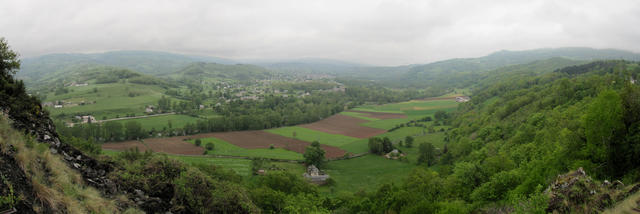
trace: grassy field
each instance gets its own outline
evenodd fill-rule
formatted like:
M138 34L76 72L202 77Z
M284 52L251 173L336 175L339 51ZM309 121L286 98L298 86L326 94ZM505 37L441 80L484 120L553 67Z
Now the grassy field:
M396 146L399 150L406 154L407 159L409 159L409 162L414 164L418 162L417 161L419 154L419 145L426 142L432 143L435 147L441 150L444 148L444 136L445 138L444 132L435 132L437 133L432 133L414 137L414 142L412 148L407 148L406 145L401 147L397 145Z
M202 138L202 146L203 146L210 142L215 144L214 149L208 152L208 154L217 155L241 156L244 157L258 157L278 159L295 160L299 160L303 159L302 154L280 148L268 149L247 149L240 147L234 145L223 140L215 138ZM196 140L191 140L188 142L194 143Z
M361 124L368 127L388 130L394 127L398 124L404 123L422 118L426 116L432 116L437 111L442 110L450 112L456 109L458 104L452 100L438 100L424 101L415 100L407 102L395 103L381 105L367 105L354 108L354 110L377 112L404 113L408 118L381 120L372 120L369 122Z
M390 160L381 156L371 155L365 155L367 156L352 159L328 162L325 171L337 182L334 187L322 187L321 190L326 193L330 192L332 188L337 192L342 191L354 192L359 190L372 191L378 188L380 184L389 183L394 183L399 184L413 168L418 167L414 164L411 164L395 160Z
M389 137L392 142L397 142L400 140L404 140L405 137L411 135L417 135L422 133L423 129L422 127L405 127L396 130L392 132L388 132L375 137ZM340 148L346 151L356 154L368 152L368 139L361 139L342 146Z
M204 156L190 156L170 155L166 155L170 157L177 159L188 164L211 164L221 166L225 168L234 170L237 173L243 176L248 176L251 170L251 160L244 159L228 158L216 158ZM108 150L102 150L102 154L110 156L114 156L121 152L118 151Z
M163 130L164 127L169 128L168 124L171 120L171 127L176 128L180 128L184 127L187 123L191 123L195 124L198 120L202 120L202 119L186 115L165 115L161 116L133 119L119 120L115 121L124 124L130 121L135 121L140 123L145 130L150 130L153 128L156 130Z
M369 127L381 129L388 130L394 127L399 124L405 123L410 121L413 120L419 119L421 117L413 116L407 116L407 118L392 119L382 120L372 121L361 124L361 125Z
M370 121L376 121L381 119L367 117L364 115L367 115L362 113L356 112L348 112L344 111L339 114L341 114L358 118Z
M59 100L76 104L83 101L89 104L69 107L57 108L47 108L52 116L63 114L69 115L80 114L92 114L96 119L100 120L104 118L115 118L117 115L121 117L127 114L135 113L137 115L143 115L146 105L156 105L163 94L164 90L160 86L123 83L112 83L110 84L94 84L86 86L72 87L67 87L70 93L55 95L53 92L48 94L45 102L50 102ZM97 103L93 104L94 100ZM130 94L136 96L129 96Z
M401 113L407 113L413 111L431 110L436 109L456 108L458 103L453 100L435 100L427 101L414 100L410 101L397 103L393 103L381 105L366 105L355 108L353 110L367 111L378 112ZM419 113L415 113L416 115Z
M360 139L343 135L331 134L301 127L294 126L292 127L285 127L273 129L265 130L265 131L287 137L301 140L309 142L318 141L322 144L339 147L355 141L360 140ZM296 134L295 138L293 135L294 131Z
M198 117L205 119L210 119L220 117L220 115L219 115L210 108L206 109L199 110L198 114L197 112Z

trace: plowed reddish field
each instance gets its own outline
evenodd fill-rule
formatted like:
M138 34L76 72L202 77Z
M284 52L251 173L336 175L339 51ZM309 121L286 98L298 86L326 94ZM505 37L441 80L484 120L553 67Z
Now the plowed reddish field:
M359 138L367 138L375 136L386 132L386 130L379 129L358 125L369 121L365 120L340 114L337 114L330 117L314 123L301 125L299 126L306 128L324 132L332 134L337 134Z
M138 147L141 151L151 150L155 152L161 152L171 154L196 155L202 155L204 152L204 148L196 146L193 144L186 142L184 142L185 136L178 136L180 137L157 138L152 138L144 139L143 142L137 141L129 141L114 143L106 143L102 145L102 149L106 149L122 151L127 149L132 148Z

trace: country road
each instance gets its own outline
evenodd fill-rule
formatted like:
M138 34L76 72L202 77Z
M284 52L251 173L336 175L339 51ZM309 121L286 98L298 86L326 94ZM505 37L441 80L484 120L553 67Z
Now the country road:
M102 120L97 120L93 123L101 123L110 121L125 120L130 119L134 119L143 118L161 116L177 114L174 112L170 112L172 113L167 113L148 115L139 116L129 117L125 117L117 118ZM68 125L71 127L77 124L83 124L81 123L69 123Z
M97 123L99 123L111 121L123 120L130 119L134 119L143 118L159 116L172 115L176 113L174 112L170 112L172 113L164 113L160 114L146 115L141 116L127 117L116 118L104 120L96 120Z

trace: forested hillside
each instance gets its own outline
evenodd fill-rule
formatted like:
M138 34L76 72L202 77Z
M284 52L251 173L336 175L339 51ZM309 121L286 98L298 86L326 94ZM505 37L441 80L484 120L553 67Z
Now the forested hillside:
M587 194L576 192L559 205L551 204L548 193L542 193L556 176L581 167L597 180L621 180L625 185L639 182L640 170L637 153L640 149L640 116L640 88L634 81L640 73L640 68L637 63L621 61L597 61L591 63L552 70L513 70L490 75L480 83L481 87L474 91L472 101L461 105L450 121L452 127L447 133L447 142L444 150L438 152L437 160L431 167L415 170L404 184L383 186L374 194L352 201L348 206L352 212L384 210L399 212L415 212L419 210L444 213L477 211L494 212L501 210L519 210L526 213L538 213L556 210L562 212L599 212L605 208L591 205L603 199L592 198Z

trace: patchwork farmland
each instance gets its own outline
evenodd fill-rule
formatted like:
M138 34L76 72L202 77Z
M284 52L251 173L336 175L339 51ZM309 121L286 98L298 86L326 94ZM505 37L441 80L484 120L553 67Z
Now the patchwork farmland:
M184 155L203 155L206 149L193 145L193 139L203 139L203 141L213 143L216 148L222 147L227 149L230 145L239 149L230 149L223 151L216 151L208 154L233 156L262 157L277 159L302 159L301 157L286 152L304 153L305 149L312 141L318 141L326 152L324 157L331 159L342 157L349 152L354 153L366 152L366 138L377 136L386 136L387 126L398 124L424 115L414 113L416 107L428 107L432 109L447 109L454 103L449 97L390 104L378 106L364 106L337 114L317 122L295 126L263 130L205 133L193 135L159 138L151 138L140 141L135 140L115 143L104 143L102 149L120 151L136 147L142 150L150 150L169 154Z
M407 136L414 136L416 143L430 142L442 149L445 135L441 132L427 133L423 127L403 127L388 133L392 127L432 115L438 110L451 111L458 105L452 97L446 97L380 105L364 105L332 116L314 123L263 130L206 133L184 136L146 139L142 141L131 141L103 144L103 148L111 155L127 149L136 147L142 149L165 153L177 159L188 159L188 163L208 163L221 165L230 168L243 175L247 173L247 160L237 158L263 158L296 161L301 161L306 147L313 141L318 141L326 152L325 157L330 160L338 159L347 155L363 156L357 158L330 161L325 168L328 173L332 174L338 188L352 191L363 190L370 190L376 186L363 184L357 177L366 176L370 183L384 183L390 180L400 181L416 166L418 147L413 148L397 146ZM380 156L368 154L367 140L371 137L388 137L400 150L409 155L408 162L391 161ZM303 164L287 165L286 170L293 173L303 171ZM204 155L206 143L213 143L215 148ZM321 193L332 194L328 187L320 187ZM202 147L194 144L196 139L201 139ZM436 125L431 122L422 122L426 125ZM242 163L244 167L236 166L235 162ZM448 128L439 124L438 129Z

